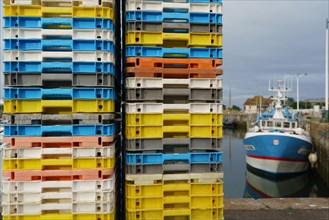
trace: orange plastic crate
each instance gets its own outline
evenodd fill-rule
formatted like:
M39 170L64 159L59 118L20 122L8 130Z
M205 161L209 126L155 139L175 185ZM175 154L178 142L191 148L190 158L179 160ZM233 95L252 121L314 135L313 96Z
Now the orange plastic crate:
M127 67L154 67L175 68L216 68L222 65L222 59L202 58L192 58L188 59L182 58L165 58L145 57L130 57L126 59L126 63Z

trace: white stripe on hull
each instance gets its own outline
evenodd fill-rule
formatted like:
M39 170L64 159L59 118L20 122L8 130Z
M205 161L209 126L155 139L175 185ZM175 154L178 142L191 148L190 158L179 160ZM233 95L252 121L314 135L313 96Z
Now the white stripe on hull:
M308 170L308 161L303 162L295 161L286 161L272 160L255 158L247 156L246 157L246 162L251 166L257 169L272 173L278 174L291 173L296 173L303 172L307 170Z

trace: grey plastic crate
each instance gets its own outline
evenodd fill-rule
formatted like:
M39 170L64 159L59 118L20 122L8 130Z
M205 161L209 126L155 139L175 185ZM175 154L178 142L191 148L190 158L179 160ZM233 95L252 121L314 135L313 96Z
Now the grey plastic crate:
M166 138L150 139L143 138L139 139L126 139L126 151L132 151L136 152L141 151L164 151L164 153L181 153L189 151L208 150L222 150L222 139L210 138Z
M148 31L169 32L177 32L179 31L180 33L185 32L195 32L218 33L222 34L222 26L221 24L199 23L175 23L153 22L133 21L127 23L127 30L130 31Z
M183 88L182 89L172 88L166 88L162 89L152 88L130 88L126 90L127 92L127 101L134 101L132 102L141 101L162 101L167 104L174 103L187 103L193 101L220 102L222 99L222 89L218 89L208 88L210 89L196 88L187 89Z
M199 164L191 164L178 162L176 163L174 162L169 164L155 165L130 165L126 164L126 174L167 174L188 173L202 173L217 172L221 172L223 171L223 167L222 163Z
M114 75L110 74L92 73L85 73L63 74L27 73L4 73L4 86L32 86L55 87L62 87L67 86L65 87L84 86L98 86L115 87L115 79Z
M49 115L45 114L3 114L3 119L9 124L35 124L52 125L75 124L106 124L113 123L116 117L115 114L74 114L70 115L50 114Z

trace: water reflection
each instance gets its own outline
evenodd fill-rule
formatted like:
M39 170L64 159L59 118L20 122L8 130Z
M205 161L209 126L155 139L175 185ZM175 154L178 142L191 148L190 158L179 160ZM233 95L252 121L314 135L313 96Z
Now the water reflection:
M251 197L256 199L263 198L274 198L297 197L309 197L311 190L311 177L310 173L303 173L298 175L283 177L285 178L276 179L272 176L269 176L264 173L260 172L249 167L246 171L246 177L244 197Z

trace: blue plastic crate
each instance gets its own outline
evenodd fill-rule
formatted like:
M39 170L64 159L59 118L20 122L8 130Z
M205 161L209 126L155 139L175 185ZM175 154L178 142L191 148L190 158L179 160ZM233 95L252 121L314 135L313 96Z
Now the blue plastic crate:
M34 17L14 16L8 17L7 15L4 19L4 27L7 28L17 27L18 28L43 28L61 26L68 26L72 28L81 29L93 29L97 28L113 30L114 32L114 24L112 20L107 18L48 18Z
M112 88L77 88L63 89L59 88L53 89L48 89L28 87L29 88L4 88L4 99L57 99L55 100L62 99L112 99L112 100L116 99L115 90Z
M34 61L36 62L30 61L22 62L16 61L18 62L4 62L4 72L10 73L11 72L34 73L111 73L115 74L115 68L113 63L95 62L44 62Z
M115 135L118 131L118 123L113 124L99 125L54 125L50 126L36 125L4 125L4 136L92 136L96 135L107 136L111 136Z
M222 161L222 152L189 152L187 153L163 154L161 153L127 153L126 156L126 163L129 164L143 165L144 164L162 164L168 161L180 161L188 163L196 163L200 164L209 163L221 163Z
M181 13L173 12L151 11L145 11L137 10L135 11L127 11L126 14L126 21L138 21L159 22L179 22L177 21L196 23L210 23L221 24L222 22L222 14L214 13L193 12Z
M126 56L129 57L141 56L150 57L162 57L183 58L222 58L222 49L220 48L168 48L158 47L136 46L127 46L126 49Z
M54 40L32 39L4 39L4 50L31 50L54 51L93 51L97 50L108 51L114 51L114 45L113 41L105 40L76 40L68 39Z

